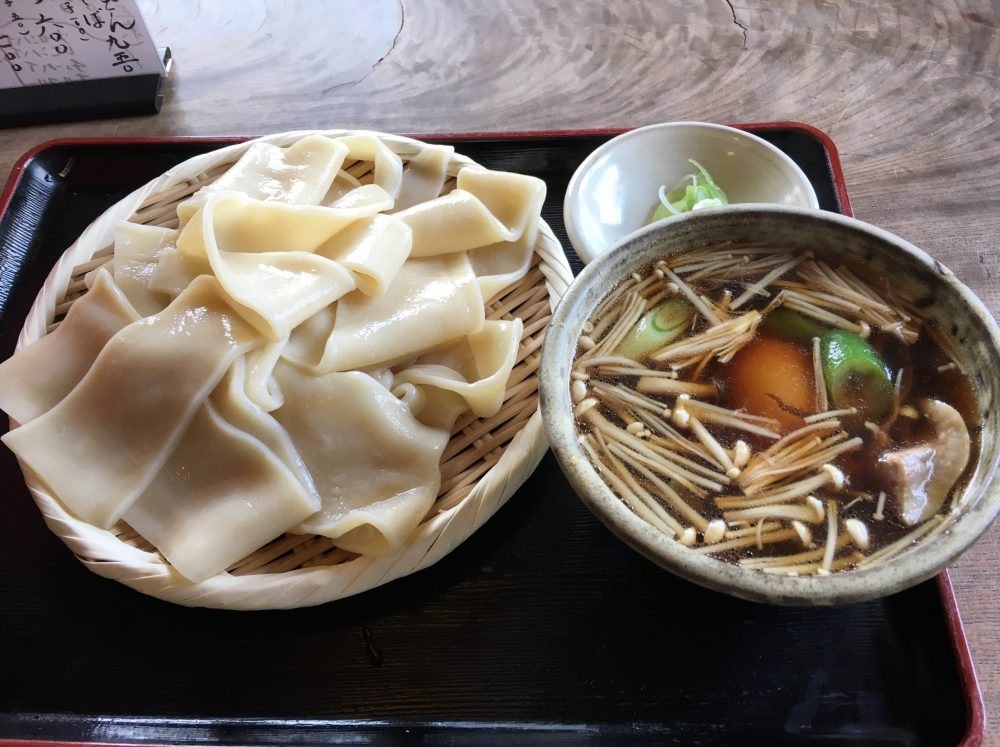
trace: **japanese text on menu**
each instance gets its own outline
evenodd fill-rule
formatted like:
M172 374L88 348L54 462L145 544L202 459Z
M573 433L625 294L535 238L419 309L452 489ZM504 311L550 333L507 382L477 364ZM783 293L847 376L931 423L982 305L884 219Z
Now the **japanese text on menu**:
M0 88L5 88L164 72L154 44L144 24L135 0L0 0Z

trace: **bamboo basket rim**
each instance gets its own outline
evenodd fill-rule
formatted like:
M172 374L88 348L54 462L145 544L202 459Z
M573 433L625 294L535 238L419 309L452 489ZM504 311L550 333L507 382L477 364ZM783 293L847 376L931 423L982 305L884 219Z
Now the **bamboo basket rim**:
M526 311L525 330L503 408L494 418L480 419L465 415L456 425L442 461L442 489L431 512L424 519L400 554L386 558L358 556L336 549L328 538L285 534L233 568L197 584L187 581L141 538L121 522L107 531L80 520L66 509L25 465L20 465L28 488L49 527L91 571L163 600L184 605L243 610L292 608L319 604L357 594L432 565L468 538L508 500L537 466L547 448L538 403L538 366L542 338L554 308L573 278L563 248L549 226L540 219L532 266L525 277L487 302L487 318L499 318ZM103 212L60 257L32 305L18 339L17 350L43 337L83 291L82 272L108 260L114 227L123 220L166 226L178 203L219 176L256 142L287 146L309 135L375 134L405 162L424 149L425 144L412 138L364 130L302 130L275 134L230 145L184 161L139 188ZM476 162L455 152L448 163L445 194L458 171ZM366 162L353 162L354 171L364 176ZM249 559L259 565L241 568Z

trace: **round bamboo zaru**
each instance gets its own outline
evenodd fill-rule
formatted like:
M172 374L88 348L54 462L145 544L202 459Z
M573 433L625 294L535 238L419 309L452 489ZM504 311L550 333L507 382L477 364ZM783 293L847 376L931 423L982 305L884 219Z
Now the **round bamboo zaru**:
M122 521L106 531L78 519L50 494L34 474L22 466L29 489L49 526L91 571L167 601L186 605L246 610L290 608L319 604L361 592L434 564L466 539L499 509L533 471L547 448L538 407L538 367L541 342L553 308L573 277L560 244L547 224L541 221L531 269L525 277L487 302L487 319L522 318L524 333L500 413L484 420L467 413L456 424L441 461L442 481L438 499L399 555L387 558L360 556L335 548L335 541L326 537L286 534L264 546L226 571L200 583L191 583L178 574L154 548ZM88 227L56 264L31 308L18 341L18 349L37 340L54 328L73 302L86 292L83 275L111 259L114 227L122 221L176 228L176 205L226 171L256 141L286 146L309 134L345 135L347 130L288 132L230 146L185 161L116 203ZM401 136L378 135L405 163L425 147L421 142ZM456 153L450 160L444 193L454 188L454 176L473 161ZM364 183L371 181L372 163L360 161L345 164L343 168Z

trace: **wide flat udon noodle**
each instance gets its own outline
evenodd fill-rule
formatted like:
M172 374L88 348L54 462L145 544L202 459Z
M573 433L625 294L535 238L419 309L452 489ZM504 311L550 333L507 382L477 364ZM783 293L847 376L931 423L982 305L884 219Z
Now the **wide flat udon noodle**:
M219 367L229 373L219 385L195 392L173 431L161 427L161 451L143 434L145 413L128 418L111 409L110 424L102 424L89 447L73 448L35 470L71 510L92 523L108 527L131 503L136 526L182 572L195 580L214 574L254 550L229 541L231 517L242 512L237 490L229 490L223 476L228 461L237 466L253 452L260 463L240 469L248 481L283 490L293 505L322 496L322 508L293 530L335 537L337 546L362 554L385 555L397 552L433 504L440 485L439 462L455 417L471 405L476 415L489 416L500 406L521 335L521 323L484 322L483 293L514 281L528 270L541 196L537 180L471 168L459 181L458 212L446 201L437 207L438 230L467 234L450 240L450 254L409 260L413 233L408 223L384 212L440 193L453 149L442 147L422 151L403 174L400 159L376 137L365 134L338 139L348 163L356 159L374 163L373 184L357 186L339 162L328 179L298 178L316 166L306 157L296 166L291 148L251 149L233 171L186 203L183 232L126 227L136 252L122 251L123 282L142 281L149 299L178 297L161 317L196 288L212 282L219 306L241 332ZM76 409L98 422L96 402L124 390L126 398L140 399L126 386L100 382ZM269 168L275 189L255 200L232 192L246 176ZM102 454L106 431L141 457L131 476L121 456ZM212 540L195 517L201 512L224 548L205 548L180 533ZM38 438L13 434L13 441L31 453ZM415 359L394 377L388 369L374 368ZM280 359L284 356L310 366L316 377ZM73 431L84 418L73 410L65 419ZM258 546L288 529L270 526ZM181 412L185 403L170 400L161 411ZM437 412L416 417L418 400ZM195 477L204 488L181 495ZM163 362L166 353L146 352L150 361ZM85 462L100 474L92 479L80 465ZM237 430L242 433L230 454L227 446ZM519 206L521 198L538 200L534 208ZM325 397L335 399L335 407L316 406ZM308 293L316 277L324 292ZM111 486L98 498L93 485ZM406 402L388 391L406 390ZM374 372L326 373L357 368ZM178 470L189 470L186 480L177 479ZM164 383L153 380L154 397ZM176 386L177 372L165 376Z
M447 178L447 167L455 151L452 146L436 145L425 145L422 150L409 160L403 172L400 189L395 201L394 210L399 211L436 198L440 195Z
M170 299L176 298L197 276L205 274L212 274L212 269L206 258L182 254L176 245L168 245L158 255L157 262L151 273L147 283L148 290L162 295Z
M300 522L319 508L319 500L308 492L296 477L265 444L224 420L209 401L201 405L173 453L142 494L121 517L160 551L169 562L190 581L199 582L219 573Z
M482 297L488 303L499 293L524 277L531 268L533 253L537 237L537 221L531 228L530 232L526 232L514 242L491 245L468 251L469 260L477 279Z
M392 198L378 185L360 185L353 177L349 177L357 186L328 206L340 212L328 215L316 210L305 213L314 220L303 228L313 228L318 224L323 232L317 237L315 233L290 234L289 238L295 247L310 247L323 239L327 232L337 230L340 225L350 227L354 218L363 222L368 215L370 221L382 218L378 213L392 207ZM213 274L215 270L209 260L209 255L190 233L185 238L186 251L182 252L174 244L167 244L159 254L147 283L147 289L170 298L176 297L198 274ZM238 243L238 251L285 251L289 249L284 243L253 245L254 241L275 241L275 234L266 232L259 235L248 227L244 234L228 238ZM393 256L401 251L398 247L385 246L386 239L381 237L374 241L366 236L368 244L374 243L378 249L385 249L385 256L375 258L387 268L392 266ZM379 267L363 268L356 262L345 268L355 272L379 275L388 271ZM277 215L296 223L297 213L290 215L279 209L271 213L261 212L264 217ZM333 243L342 250L351 248L346 240L338 241L335 233L328 243ZM405 251L409 253L409 238L407 234ZM336 221L332 223L320 219L332 217ZM366 276L358 279L366 283L370 282ZM200 204L205 205L210 194ZM395 237L401 233L397 227Z
M354 160L373 162L372 174L373 183L383 189L394 199L399 193L403 175L403 166L400 157L385 144L377 134L366 132L359 132L354 134L338 137L337 142L346 145L349 151L344 163Z
M293 206L260 202L234 192L213 196L183 230L177 246L186 255L206 258L234 306L269 339L275 340L287 336L293 328L355 287L355 276L338 262L316 253L317 249L355 221L373 217L385 203L371 201L352 207Z
M47 412L65 398L85 375L108 341L120 330L140 318L106 270L102 267L96 275L92 288L81 298L73 303L59 327L32 344L23 348L0 365L0 407L17 423L24 424Z
M274 373L285 395L284 405L273 414L289 434L311 474L322 501L322 509L299 526L296 531L333 537L339 547L362 554L389 555L397 552L434 503L440 483L439 460L450 435L445 430L430 428L416 420L408 408L372 377L360 372L333 373L317 377L308 375L290 363L280 362Z
M377 297L369 297L359 292L349 294L338 300L332 326L321 357L302 361L320 373L362 368L395 361L479 330L485 318L483 300L467 257L464 253L406 261L384 294Z
M457 188L448 194L394 214L409 225L413 232L412 257L417 258L470 250L503 242L515 242L538 220L534 214L538 211L545 194L545 183L534 177L467 166L458 173L456 181Z
M244 389L249 400L266 412L270 412L280 407L283 401L280 389L273 380L272 372L279 359L285 352L290 338L283 338L276 341L270 341L255 348L246 354L245 361ZM299 329L308 324L308 319ZM311 319L317 318L315 314Z
M469 409L478 417L491 417L499 411L504 401L508 379L515 363L524 326L520 319L511 320L486 321L481 330L422 356L413 364L396 373L393 380L393 392L398 393L396 388L407 383L424 389L424 398L420 406L410 408L422 422L450 430L455 418L462 412ZM434 389L455 394L458 398L435 398Z
M469 251L470 262L477 277L483 297L487 301L505 288L524 277L530 268L532 256L537 238L539 220L546 193L545 182L529 177L521 177L533 181L520 181L512 185L505 180L497 180L491 175L497 173L468 169L464 169L459 176L460 181L503 220L520 229L518 236L511 241L476 248ZM509 199L513 205L504 205Z
M405 223L387 215L376 215L370 218L358 220L339 232L316 250L318 254L337 262L353 274L358 290L369 296L376 296L384 293L409 256L412 237L411 231Z
M146 317L160 312L173 298L149 289L149 283L157 266L159 258L163 251L174 246L179 232L173 229L123 222L116 227L114 233L114 253L112 263L115 282L139 314Z
M355 177L342 169L338 173L326 194L319 204L324 205L330 205L354 190L364 185Z
M280 355L285 359L312 373L317 373L328 341L331 335L336 317L336 312L341 302L337 302L319 311L297 327L290 336ZM268 408L266 404L255 395L251 394L256 402L269 411L275 408Z
M222 417L230 424L242 430L262 443L294 474L307 493L312 496L318 508L319 498L308 470L286 431L274 417L254 402L247 394L248 355L235 361L221 382L211 394L210 401Z
M42 480L67 507L83 520L104 528L110 527L143 491L164 464L195 413L235 359L256 344L260 336L226 305L214 278L200 277L160 314L135 322L121 330L106 344L83 379L60 403L44 414L3 436L4 443Z
M234 165L212 183L178 205L177 210L182 228L213 193L236 191L261 200L304 205L317 205L327 193L349 151L346 144L322 135L310 135L285 148L267 143L253 143Z

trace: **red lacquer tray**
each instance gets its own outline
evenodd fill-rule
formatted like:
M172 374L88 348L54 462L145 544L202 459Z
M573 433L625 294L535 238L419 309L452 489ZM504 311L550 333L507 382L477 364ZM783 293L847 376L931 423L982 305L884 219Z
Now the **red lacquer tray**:
M283 612L237 613L176 607L90 574L44 526L9 451L1 449L0 471L0 743L121 742L573 744L644 742L694 744L979 745L984 727L981 698L948 574L881 601L828 609L775 608L731 599L672 577L625 547L585 510L550 457L487 526L434 567L361 595L317 608ZM20 159L0 199L0 358L10 355L28 308L54 262L91 219L119 198L181 160L235 141L227 138L67 140L43 144ZM543 213L580 269L563 230L561 203L568 178L587 154L620 130L567 132L437 135L487 166L539 175L550 189ZM782 122L738 125L769 140L799 164L813 183L823 209L852 214L835 146L824 133L803 124Z

